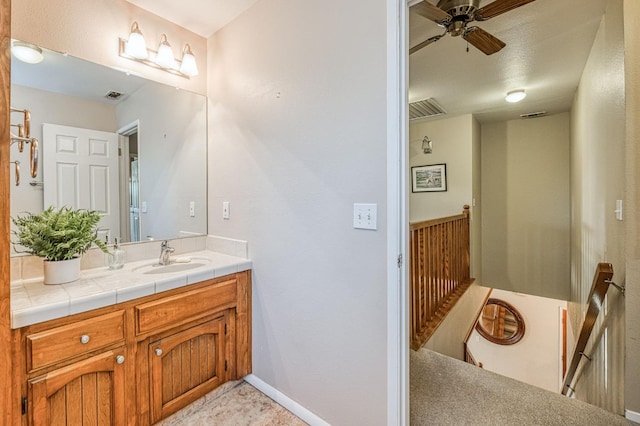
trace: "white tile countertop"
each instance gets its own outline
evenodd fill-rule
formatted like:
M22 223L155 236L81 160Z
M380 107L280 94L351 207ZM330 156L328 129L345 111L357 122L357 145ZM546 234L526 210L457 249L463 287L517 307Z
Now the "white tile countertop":
M11 288L11 321L14 329L40 322L75 314L123 302L230 274L252 269L252 263L249 259L210 250L181 253L177 258L188 258L190 263L202 263L202 265L186 270L164 273L143 273L152 270L150 265L158 263L157 259L149 259L125 264L121 270L110 270L106 267L81 270L80 279L74 282L58 285L44 285L41 277L13 281Z

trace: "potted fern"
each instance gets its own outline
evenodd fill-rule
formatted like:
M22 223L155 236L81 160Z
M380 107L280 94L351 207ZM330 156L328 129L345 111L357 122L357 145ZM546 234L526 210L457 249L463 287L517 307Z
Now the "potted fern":
M16 239L13 243L16 252L27 253L44 258L44 284L60 284L77 280L80 274L80 256L86 252L93 244L97 245L103 252L107 253L107 246L97 238L97 225L100 219L99 213L93 211L63 207L59 209L49 208L38 214L28 213L11 219L16 228L13 233Z

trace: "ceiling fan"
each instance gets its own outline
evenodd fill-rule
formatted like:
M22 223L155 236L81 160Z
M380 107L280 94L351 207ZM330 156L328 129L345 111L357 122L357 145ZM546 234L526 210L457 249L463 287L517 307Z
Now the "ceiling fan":
M426 0L423 1L412 6L411 10L424 17L433 21L445 29L443 34L431 37L411 48L408 53L412 54L437 41L448 33L452 36L461 36L469 43L487 55L494 54L506 46L504 42L477 26L468 26L472 21L485 21L536 0L496 0L481 8L479 6L481 0L439 0L436 6Z

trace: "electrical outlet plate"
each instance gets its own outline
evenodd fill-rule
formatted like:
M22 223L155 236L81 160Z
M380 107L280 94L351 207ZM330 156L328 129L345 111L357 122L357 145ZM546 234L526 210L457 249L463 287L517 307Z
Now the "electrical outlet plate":
M377 230L377 204L367 204L355 203L353 213L353 227L357 229Z
M190 217L195 217L195 202L193 201L192 200L189 204L189 211Z

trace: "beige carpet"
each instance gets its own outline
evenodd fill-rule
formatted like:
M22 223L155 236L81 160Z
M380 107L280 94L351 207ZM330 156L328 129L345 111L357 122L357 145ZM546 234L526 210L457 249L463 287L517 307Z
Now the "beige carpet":
M616 415L591 405L511 379L425 349L418 351L411 351L410 360L410 416L412 425L427 425L520 426L538 425L543 426L599 426L636 425L621 416Z

